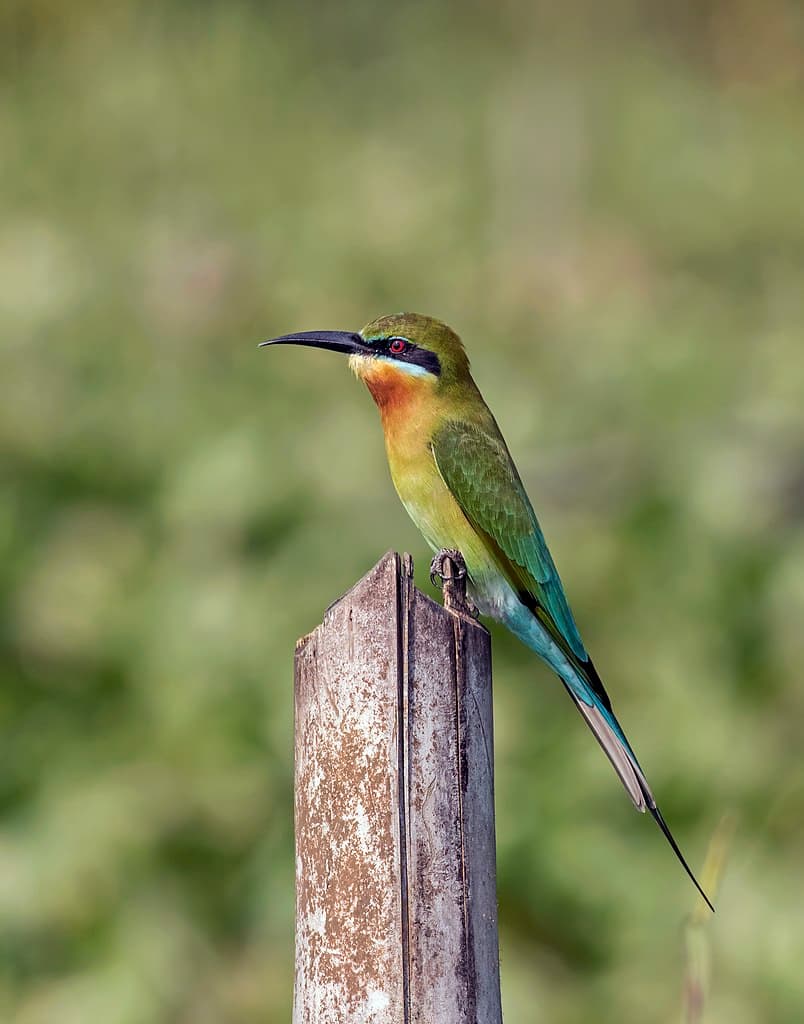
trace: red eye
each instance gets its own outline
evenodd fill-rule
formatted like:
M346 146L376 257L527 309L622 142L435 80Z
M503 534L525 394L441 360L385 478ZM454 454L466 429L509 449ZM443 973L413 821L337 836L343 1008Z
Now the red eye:
M394 354L400 354L405 351L407 346L405 340L400 338L393 338L389 345L389 351Z

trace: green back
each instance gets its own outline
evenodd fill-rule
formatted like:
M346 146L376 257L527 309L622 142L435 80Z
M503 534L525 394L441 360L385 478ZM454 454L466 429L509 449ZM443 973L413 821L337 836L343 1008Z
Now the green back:
M535 514L513 461L502 437L472 423L452 420L445 423L435 434L432 441L433 454L442 477L473 527L485 537L508 581L520 594L529 598L547 615L539 615L560 646L582 661L587 661L587 655L565 596L561 582Z

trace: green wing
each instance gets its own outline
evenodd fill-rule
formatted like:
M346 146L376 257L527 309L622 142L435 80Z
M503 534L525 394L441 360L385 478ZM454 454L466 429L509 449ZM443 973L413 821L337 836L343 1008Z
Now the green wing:
M582 662L589 661L563 590L562 585L537 519L503 438L470 423L449 421L433 437L432 450L439 470L446 484L475 530L484 535L497 557L501 569L526 603L532 602L534 611L562 647Z

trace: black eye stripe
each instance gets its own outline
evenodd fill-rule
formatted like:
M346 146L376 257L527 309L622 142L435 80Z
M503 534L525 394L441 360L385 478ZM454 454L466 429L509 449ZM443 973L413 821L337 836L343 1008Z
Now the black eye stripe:
M421 366L430 373L437 377L441 376L441 364L437 355L433 352L423 349L414 347L404 354L404 358L410 362Z
M366 339L366 343L376 349L377 355L386 354L395 359L419 365L435 376L441 376L441 364L437 355L429 350L421 348L404 336L398 335L391 336ZM391 348L394 342L403 342L403 347L395 351Z

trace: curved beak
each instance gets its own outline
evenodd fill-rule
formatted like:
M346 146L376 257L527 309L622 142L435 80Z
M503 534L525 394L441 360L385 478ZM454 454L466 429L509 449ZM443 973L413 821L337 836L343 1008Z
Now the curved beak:
M336 331L310 331L284 335L261 342L258 347L280 344L296 345L320 348L350 354L364 352L366 347L361 336L357 333Z

